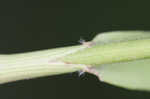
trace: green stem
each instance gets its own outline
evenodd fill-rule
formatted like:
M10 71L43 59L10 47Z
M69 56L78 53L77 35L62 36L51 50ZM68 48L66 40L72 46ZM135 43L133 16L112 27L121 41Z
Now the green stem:
M119 62L125 61L129 61L137 59L149 58L150 56L150 46L148 46L150 43L150 39L147 39L143 40L139 40L123 42L104 45L99 45L91 46L89 49L88 47L84 45L68 47L54 49L39 51L27 53L19 54L5 55L1 55L0 58L0 83L4 83L18 80L27 79L44 76L54 75L59 74L77 71L79 70L83 70L88 66L97 66L103 64Z
M65 62L68 62L74 64L82 64L94 66L99 66L103 64L113 63L117 62L128 61L139 59L150 58L150 48L149 43L150 45L150 39L144 39L142 40L129 41L123 42L115 43L103 45L97 45L90 48L84 49L86 50L79 51L77 52L62 58L61 60Z
M65 62L58 61L59 58L75 52L79 50L81 50L85 48L84 46L75 46L71 47L67 47L54 49L39 51L32 52L19 54L5 55L1 55L0 58L0 84L19 80L28 79L45 76L54 75L65 73L72 72L76 71L81 70L86 67L83 65L69 64L63 63Z

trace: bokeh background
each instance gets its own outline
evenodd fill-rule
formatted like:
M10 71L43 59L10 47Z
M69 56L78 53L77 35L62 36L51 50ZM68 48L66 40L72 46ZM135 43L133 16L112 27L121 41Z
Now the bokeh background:
M0 53L3 54L15 53L33 51L42 49L46 49L65 46L69 46L79 44L78 41L81 37L88 41L92 39L96 34L103 32L117 30L150 30L150 2L144 2L147 0L1 0L0 3ZM79 77L78 72L73 73L55 76L39 78L30 80L25 80L6 84L0 85L0 98L3 99L150 99L150 92L136 91L127 90L104 83L98 81L96 77L87 73Z

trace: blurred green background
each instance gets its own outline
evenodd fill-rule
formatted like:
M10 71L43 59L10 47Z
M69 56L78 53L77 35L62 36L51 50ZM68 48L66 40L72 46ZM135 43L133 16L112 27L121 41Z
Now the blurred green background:
M9 53L15 53L32 51L57 47L68 46L79 44L78 41L81 37L88 41L92 39L94 36L100 32L103 32L115 30L150 30L150 15L149 6L150 2L144 2L147 0L1 0L0 3L0 54ZM6 84L0 85L0 98L3 99L144 99L150 99L150 92L135 91L131 91L124 89L112 86L98 81L96 77L87 73L79 77L78 72L56 76L46 77L29 80L20 81Z

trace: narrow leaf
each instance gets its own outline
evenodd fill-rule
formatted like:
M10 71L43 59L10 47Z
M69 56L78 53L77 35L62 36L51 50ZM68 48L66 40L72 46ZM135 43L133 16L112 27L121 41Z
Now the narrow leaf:
M98 67L94 67L97 73L96 75L100 77L101 81L107 82L107 83L122 87L124 88L138 90L145 90L150 91L150 58L146 59L142 59L132 60L122 62L118 62L110 64L105 64L101 65ZM122 31L124 32L119 31L117 32L111 32L97 35L94 39L93 41L98 45L102 45L104 44L109 45L110 43L114 43L125 42L135 40L147 39L150 38L150 34L149 32L139 31ZM147 45L143 45L146 46L150 46L148 43ZM143 54L145 51L145 49L143 49ZM128 54L129 52L126 53L129 55L133 55L132 54ZM123 47L126 48L126 46ZM112 50L114 50L113 48ZM124 57L123 55L122 57ZM131 56L133 57L135 56ZM114 45L115 47L115 44ZM143 55L144 57L144 54Z
M93 42L96 44L100 44L98 45L103 44L107 44L114 43L123 42L135 40L144 39L150 38L150 32L146 31L114 31L112 32L105 32L97 35L93 40Z

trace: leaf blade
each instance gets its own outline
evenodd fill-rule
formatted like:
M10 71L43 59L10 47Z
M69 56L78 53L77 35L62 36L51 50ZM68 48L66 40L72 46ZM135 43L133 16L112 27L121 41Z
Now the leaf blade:
M150 92L150 76L149 78L150 72L149 73L150 69L150 59L144 59L142 60L138 60L126 62L119 63L107 64L103 65L99 67L94 67L94 68L98 73L101 78L101 80L110 84L116 85L124 88L136 90L149 90Z
M107 83L111 84L128 89L137 90L143 90L150 91L150 76L149 78L150 72L150 60L149 58L147 59L139 59L130 61L108 64L104 64L98 67L94 67L95 71L96 69L97 74L101 79L103 81ZM146 31L117 31L115 32L110 32L102 34L97 35L93 40L93 42L97 45L108 45L112 43L117 43L130 41L146 39L150 38L150 32ZM147 46L149 46L148 43Z
M96 44L100 45L114 43L123 42L137 40L142 39L146 39L150 38L150 32L148 31L115 31L111 32L107 32L101 33L95 36L95 37L92 41Z

